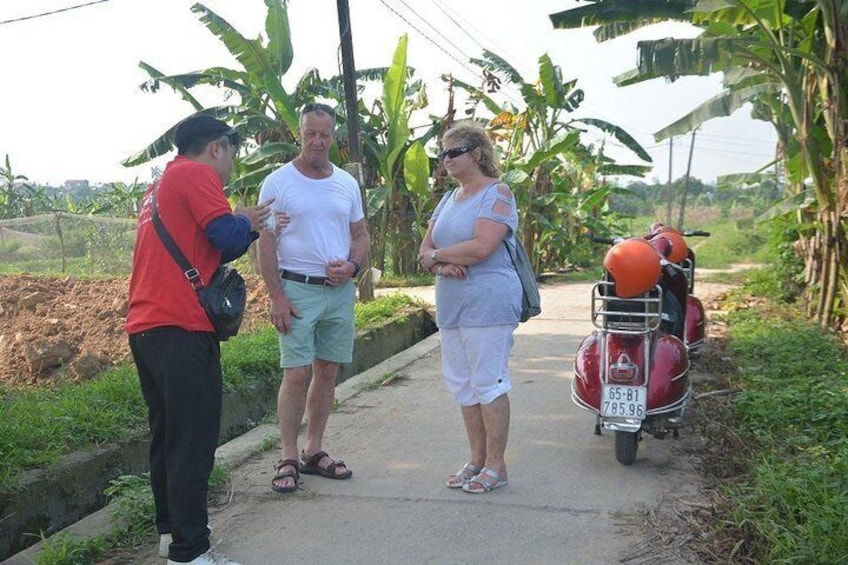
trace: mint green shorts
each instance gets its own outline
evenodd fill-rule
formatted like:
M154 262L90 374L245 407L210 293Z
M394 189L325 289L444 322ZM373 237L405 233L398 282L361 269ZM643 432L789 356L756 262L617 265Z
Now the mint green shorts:
M284 369L311 365L315 359L337 363L350 363L352 359L353 347L355 335L354 318L355 288L353 282L349 280L338 287L311 285L283 279L281 281L284 291L291 302L300 312L301 318L291 317L291 330L287 333L278 333L281 357L280 367Z

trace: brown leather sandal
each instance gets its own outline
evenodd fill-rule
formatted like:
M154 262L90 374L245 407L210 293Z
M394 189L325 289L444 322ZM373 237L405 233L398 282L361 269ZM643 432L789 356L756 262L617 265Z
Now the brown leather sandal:
M293 459L281 459L274 464L275 474L272 480L272 488L275 492L284 493L294 492L298 489L298 485L300 470L300 466L298 461ZM282 479L291 477L293 480L294 484L286 487L279 486L275 483ZM294 471L289 470L283 471L284 467L292 467Z
M339 480L349 479L352 475L352 471L345 465L344 461L340 460L333 460L325 451L321 451L309 456L303 450L301 453L302 464L300 470L304 474L310 474L319 475L327 478ZM325 457L330 458L330 463L323 467L319 465L320 461ZM337 468L342 467L346 470L340 474L336 473Z

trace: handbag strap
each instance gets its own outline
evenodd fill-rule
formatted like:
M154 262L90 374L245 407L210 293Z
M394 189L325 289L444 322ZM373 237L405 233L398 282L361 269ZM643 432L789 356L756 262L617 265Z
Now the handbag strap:
M516 251L515 248L508 243L507 238L502 240L505 247L508 255L513 265L514 269L518 272L518 267L516 261L515 255ZM517 237L513 233L513 237L515 238Z
M157 233L160 239L175 261L181 268L185 277L190 283L193 289L198 292L205 287L198 270L194 268L179 248L164 226L161 220L158 212L157 197L159 187L158 184L154 189L151 201L151 218Z

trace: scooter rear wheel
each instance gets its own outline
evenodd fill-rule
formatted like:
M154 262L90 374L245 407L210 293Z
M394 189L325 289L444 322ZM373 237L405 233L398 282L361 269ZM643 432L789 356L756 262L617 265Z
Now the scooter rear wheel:
M615 431L615 450L616 460L623 465L632 465L635 461L638 447L639 433L637 432Z

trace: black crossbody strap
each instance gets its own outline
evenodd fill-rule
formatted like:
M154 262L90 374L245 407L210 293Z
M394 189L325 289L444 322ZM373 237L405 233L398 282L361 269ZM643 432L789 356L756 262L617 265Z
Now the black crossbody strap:
M158 213L157 196L159 185L154 188L151 204L151 217L156 231L164 245L175 261L181 268L185 277L190 283L195 291L201 290L205 286L197 269L193 267L174 241L162 223Z

